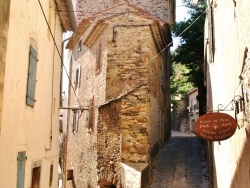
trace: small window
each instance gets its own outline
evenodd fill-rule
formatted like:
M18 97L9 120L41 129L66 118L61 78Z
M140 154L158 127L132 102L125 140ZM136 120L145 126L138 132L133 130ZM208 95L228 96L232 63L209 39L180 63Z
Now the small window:
M80 87L81 73L81 66L78 66L77 70L76 71L75 81L75 85L76 89L78 87Z
M41 167L40 166L38 167L34 167L32 171L32 183L31 188L40 188L40 181Z
M67 180L73 180L74 179L73 174L73 170L67 170Z
M53 181L53 165L51 165L50 168L50 178L49 185L51 188Z
M94 99L94 95L90 103L91 104L89 112L89 119L87 127L88 128L88 132L91 133L93 131L95 123L95 108L94 104L95 106Z
M102 50L101 41L97 47L96 52L96 65L95 74L98 75L100 73L101 69L101 62Z
M28 76L27 83L26 100L26 104L32 107L34 107L35 97L36 78L37 63L38 61L37 56L37 52L31 45L30 48L29 59Z
M77 110L73 110L73 122L72 131L74 135L78 132L79 118L79 111Z
M80 40L78 44L78 52L79 54L82 50L82 40Z

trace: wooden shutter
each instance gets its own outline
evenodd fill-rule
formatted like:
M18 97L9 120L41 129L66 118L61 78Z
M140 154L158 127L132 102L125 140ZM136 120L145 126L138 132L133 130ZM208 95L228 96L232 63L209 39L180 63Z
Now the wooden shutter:
M17 163L17 179L16 188L24 188L25 171L25 166L26 156L26 152L24 151L20 152L18 152Z
M88 128L93 129L95 122L95 108L94 104L95 106L94 99L94 95L91 102L91 103L89 115L89 124Z
M99 43L96 50L96 66L95 75L98 75L100 73L101 69L101 63L102 49L101 43Z
M73 113L73 123L72 130L73 134L76 134L78 132L79 118L79 111L78 110L74 110Z
M37 61L37 53L35 49L31 46L30 47L29 60L28 77L27 85L26 100L26 104L33 107L34 106L35 98L35 91L36 81L36 77Z
M81 75L81 66L79 65L76 71L75 84L75 88L80 87Z

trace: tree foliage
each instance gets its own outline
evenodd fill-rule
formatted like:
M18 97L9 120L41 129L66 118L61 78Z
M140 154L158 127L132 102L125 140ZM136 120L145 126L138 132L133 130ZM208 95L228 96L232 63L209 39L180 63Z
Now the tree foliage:
M173 73L170 81L171 102L174 106L178 106L178 100L176 100L176 97L181 96L179 95L183 96L188 92L194 88L194 84L188 81L188 77L186 76L190 71L185 65L178 63L174 63L173 66Z
M189 11L189 18L183 21L179 22L174 25L173 32L174 36L180 37L180 44L177 48L172 55L173 59L173 62L182 64L187 66L190 71L184 75L188 76L188 81L193 82L194 86L198 88L198 96L197 98L199 102L199 114L200 116L205 113L204 108L206 105L206 89L204 85L204 74L203 70L204 64L203 65L204 55L204 29L206 13L206 5L205 0L199 0L199 5L195 7L190 4L190 1L186 0L182 0L185 5L190 8Z
M205 13L206 6L205 2L200 1L199 5L197 7L193 7L188 1L184 1L187 7L189 7L189 12L190 18L186 20L179 22L174 25L173 32L173 36L180 36L180 44L177 48L172 55L173 55L173 61L186 65L190 71L187 75L189 80L196 86L203 84L203 80L200 78L203 78L203 70L204 34Z
M179 63L174 63L173 66L173 74L171 78L171 82L170 86L171 90L171 94L174 96L178 96L180 94L185 94L194 88L193 83L192 83L188 81L188 77L186 76L190 71L186 66Z

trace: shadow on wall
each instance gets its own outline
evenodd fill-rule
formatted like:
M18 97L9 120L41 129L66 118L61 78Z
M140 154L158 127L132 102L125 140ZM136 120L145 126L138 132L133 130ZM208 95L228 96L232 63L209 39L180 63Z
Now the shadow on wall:
M233 178L231 182L231 188L243 188L250 187L250 179L249 175L250 169L250 146L250 130L245 127L241 129L244 129L245 135L245 139L243 142L242 146L242 150L238 160L236 162L237 167L236 167ZM236 141L234 147L237 148L239 147L239 141ZM233 153L234 151L234 155L236 155L235 150L234 148ZM243 141L243 138L242 139Z
M207 142L207 152L208 158L209 170L209 174L211 178L210 179L210 188L217 187L217 184L214 185L215 182L216 184L215 178L216 180L216 169L214 167L215 165L213 149L213 145L212 142ZM209 73L209 67L206 67L206 72L207 70L208 74L206 77L205 75L205 81L207 88L207 107L210 108L206 110L213 109L213 100L211 81ZM206 73L204 74L206 75Z
M179 97L181 98L177 99L178 103L178 105L177 107L173 107L171 111L171 127L172 129L184 132L185 132L189 131L184 128L187 127L188 127L189 120L187 106L188 108L188 104L187 99L186 97Z

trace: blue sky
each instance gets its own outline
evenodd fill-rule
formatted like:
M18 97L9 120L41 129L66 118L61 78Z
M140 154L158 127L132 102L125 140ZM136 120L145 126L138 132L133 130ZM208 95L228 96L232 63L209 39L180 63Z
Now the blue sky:
M183 7L183 3L182 0L176 0L176 22L178 22L188 18L188 11L187 13L188 9L184 6ZM179 39L177 38L173 38L173 45L172 50L174 50L178 45Z

